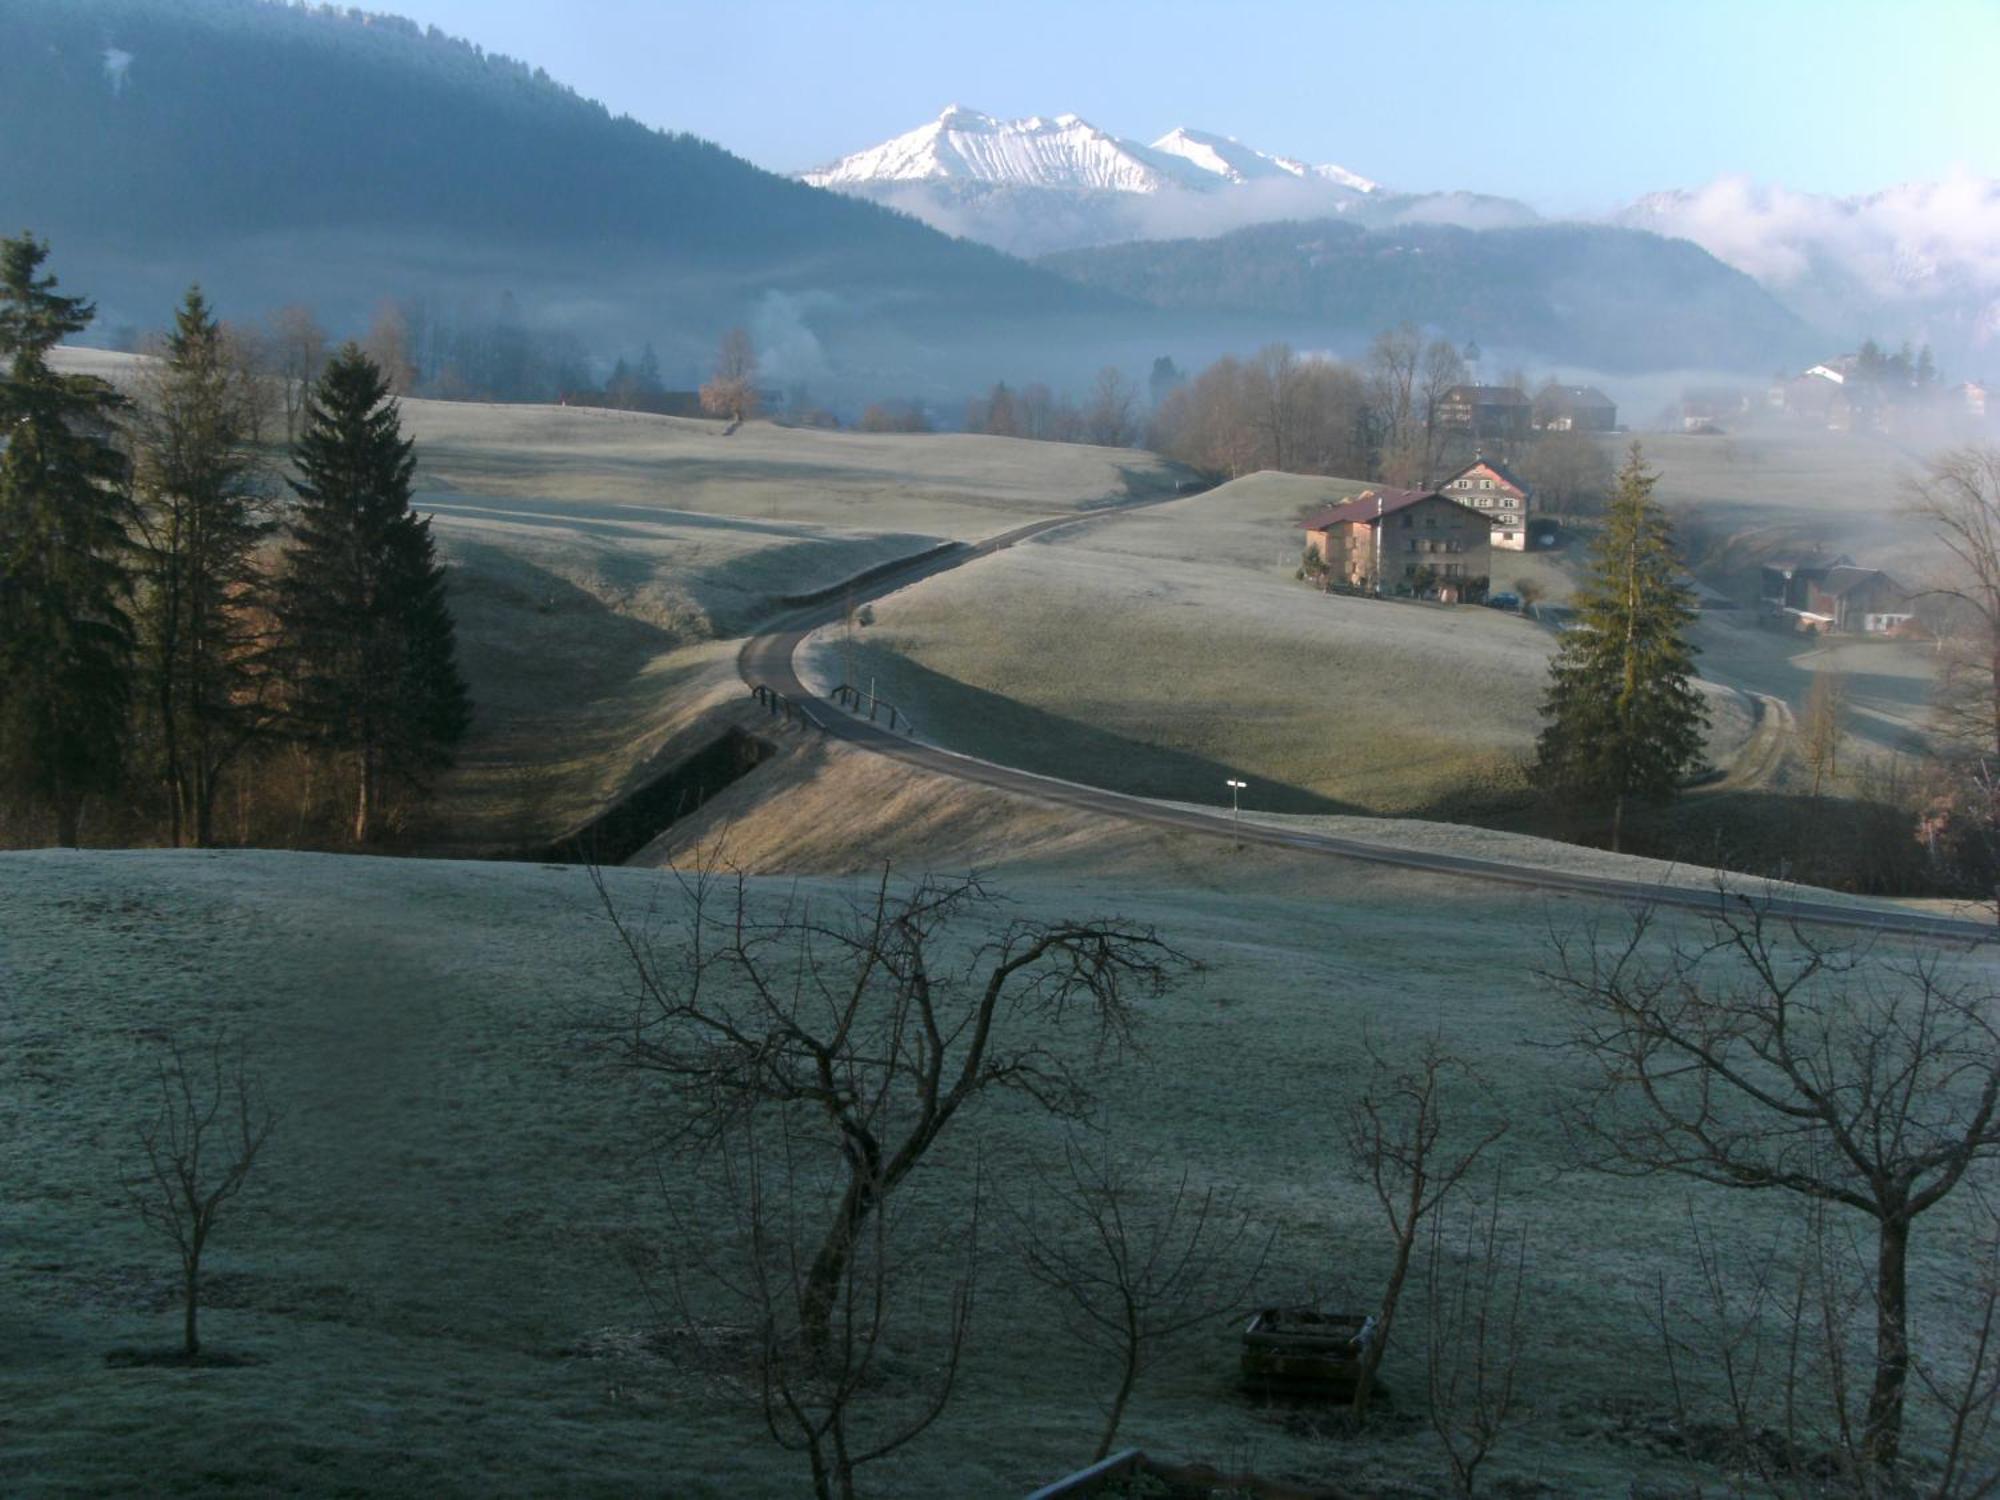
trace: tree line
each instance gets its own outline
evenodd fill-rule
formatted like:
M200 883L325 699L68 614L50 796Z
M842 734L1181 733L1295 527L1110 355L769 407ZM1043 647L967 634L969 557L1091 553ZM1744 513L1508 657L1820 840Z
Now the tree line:
M457 665L453 623L428 521L410 510L415 445L402 435L390 372L356 343L319 359L315 331L283 314L273 325L294 332L292 373L273 380L191 287L129 397L100 378L55 370L51 351L93 321L93 304L60 291L43 242L28 235L0 241L0 707L0 800L18 832L50 828L64 846L81 842L87 808L122 834L206 847L219 841L223 806L234 800L238 839L370 841L450 763L471 722L471 701ZM279 391L290 445L279 455L265 439Z
M1473 382L1467 354L1445 339L1425 340L1413 324L1380 332L1360 362L1298 353L1285 343L1271 344L1248 358L1224 355L1189 380L1156 385L1155 410L1145 438L1149 448L1208 473L1227 479L1262 470L1376 480L1398 487L1422 489L1438 484L1481 452L1508 464L1536 493L1541 510L1555 514L1588 513L1602 504L1611 490L1612 466L1601 447L1581 432L1529 432L1476 436L1446 421L1444 399L1453 387ZM1527 372L1515 370L1499 374L1496 384L1530 394Z
M1472 383L1471 353L1405 323L1378 335L1361 361L1346 361L1274 343L1249 356L1223 355L1189 378L1169 356L1155 360L1142 404L1138 388L1114 367L1102 370L1082 404L1038 381L1017 388L1001 381L966 403L962 426L969 432L1049 441L1144 447L1223 480L1262 470L1378 481L1399 487L1424 488L1441 482L1480 452L1506 463L1535 490L1543 512L1558 515L1589 514L1601 506L1612 489L1613 465L1600 445L1583 432L1559 431L1474 435L1445 420L1444 399L1453 386ZM868 431L930 431L932 426L918 403L884 402L870 407L861 424ZM1535 396L1528 374L1519 369L1501 372L1496 383Z
M1134 387L1117 367L1107 366L1100 370L1085 401L1080 407L1066 394L1057 394L1038 381L1016 390L1001 381L987 392L968 401L963 425L968 432L1046 441L1128 447L1142 436Z

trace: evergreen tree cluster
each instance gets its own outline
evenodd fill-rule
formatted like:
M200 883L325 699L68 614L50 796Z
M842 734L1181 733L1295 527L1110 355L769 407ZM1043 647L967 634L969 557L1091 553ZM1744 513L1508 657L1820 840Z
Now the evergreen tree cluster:
M457 664L452 618L428 523L409 508L415 460L383 369L356 345L344 346L300 392L290 507L279 505L276 466L260 441L269 386L194 288L131 401L99 379L56 372L49 352L92 320L91 304L58 291L45 243L26 235L0 242L0 804L52 819L59 843L78 844L87 801L136 826L153 822L173 845L215 843L223 789L233 786L240 808L289 765L305 787L290 837L314 837L313 797L344 785L353 798L339 824L357 844L377 836L398 798L424 795L467 732L472 710Z

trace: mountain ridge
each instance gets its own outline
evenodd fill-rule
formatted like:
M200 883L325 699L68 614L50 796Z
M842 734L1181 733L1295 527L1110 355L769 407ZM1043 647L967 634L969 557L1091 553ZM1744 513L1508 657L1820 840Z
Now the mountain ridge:
M1147 145L1109 134L1075 113L1005 119L953 103L931 121L870 147L798 174L799 179L816 187L851 188L890 183L974 182L1013 186L1141 193L1224 190L1253 181L1280 178L1322 182L1334 189L1361 196L1377 190L1377 184L1339 165L1313 166L1297 159L1270 155L1228 136L1178 126Z
M953 172L947 163L924 176L880 173L869 150L806 178L911 214L943 230L1032 258L1146 240L1217 236L1255 225L1336 215L1373 229L1438 222L1470 228L1520 228L1543 222L1593 223L1691 241L1726 265L1749 275L1832 341L1870 335L1924 338L1963 358L2000 350L2000 182L1963 172L1845 197L1808 193L1729 174L1695 188L1672 188L1645 194L1601 217L1548 221L1519 201L1467 191L1398 192L1349 171L1246 147L1234 138L1180 128L1143 147L1089 127L1096 136L1154 172L1142 187L1120 191L1048 168L1035 173ZM1170 156L1204 173L1198 179L1152 169ZM984 131L1045 124L1041 117L1013 123L979 115ZM1320 195L1319 184L1348 189Z

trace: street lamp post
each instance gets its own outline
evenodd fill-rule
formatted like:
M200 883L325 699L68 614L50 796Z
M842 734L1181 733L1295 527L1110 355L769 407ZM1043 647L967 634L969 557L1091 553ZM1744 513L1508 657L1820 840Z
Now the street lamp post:
M1240 822L1240 791L1247 788L1247 782L1231 778L1226 782L1232 793L1232 817L1234 821Z

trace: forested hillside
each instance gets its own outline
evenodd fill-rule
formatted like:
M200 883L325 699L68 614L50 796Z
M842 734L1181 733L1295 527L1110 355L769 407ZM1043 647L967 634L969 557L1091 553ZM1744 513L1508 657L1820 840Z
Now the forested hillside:
M1405 319L1493 349L1529 349L1547 357L1608 371L1697 367L1767 372L1811 342L1803 324L1753 281L1688 242L1602 226L1559 224L1474 230L1446 224L1406 224L1370 230L1337 219L1259 225L1214 238L1127 244L1051 255L1040 262L1085 285L1125 295L1183 314L1289 316L1295 323L1294 343L1317 336L1334 343Z
M560 318L578 332L658 339L672 375L704 352L718 329L776 293L805 336L933 338L1001 318L1076 316L1110 301L985 248L951 240L903 216L763 172L709 143L619 119L527 66L397 19L244 0L0 0L0 222L51 238L60 275L97 296L108 320L160 321L179 287L199 276L228 312L303 299L335 325L361 320L381 297L427 295L493 302L511 292L527 317Z

